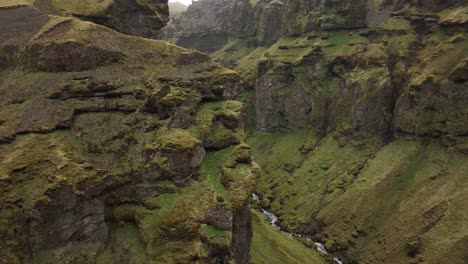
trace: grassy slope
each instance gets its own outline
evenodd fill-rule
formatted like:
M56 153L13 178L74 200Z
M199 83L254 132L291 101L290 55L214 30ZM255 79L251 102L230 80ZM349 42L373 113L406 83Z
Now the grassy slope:
M318 147L309 154L301 154L299 150L302 143L308 139L304 132L297 132L288 134L255 134L249 138L248 142L252 145L254 157L261 166L264 172L258 184L257 191L264 198L271 197L271 203L267 199L263 199L263 206L270 207L280 215L280 220L283 226L289 229L296 229L308 224L313 213L342 193L345 188L353 182L354 178L353 173L368 158L368 149L355 147L351 144L341 145L330 136L322 140Z
M350 252L360 255L363 263L387 263L390 257L396 263L406 263L410 261L404 250L404 245L419 237L421 242L420 256L428 263L463 263L463 251L455 249L468 245L467 217L463 215L463 203L468 195L466 177L468 170L465 155L449 152L437 142L423 144L412 141L398 140L381 149L373 159L368 162L355 183L349 187L344 194L322 210L318 216L327 223L330 236L341 241L353 241L356 246L350 248ZM371 234L361 234L354 239L352 233L364 230L373 230ZM355 252L363 248L367 249L363 252Z
M330 32L327 39L321 39L315 32L298 38L284 38L279 40L270 47L259 47L255 48L249 47L245 40L232 40L221 49L215 52L211 55L215 60L227 63L230 62L236 62L234 68L244 79L251 80L257 72L257 66L260 61L267 59L288 63L294 63L310 52L314 46L318 45L323 47L326 54L331 56L344 54L354 45L358 43L367 43L367 39L356 34L352 35L348 34L348 31L338 31L334 32ZM279 46L287 47L287 49L280 49Z
M256 190L263 195L263 206L271 206L280 216L283 226L300 229L296 221L305 225L314 210L318 211L317 218L326 223L324 240L332 240L348 247L348 252L355 258L359 255L359 263L389 263L389 259L394 259L394 263L408 263L411 259L406 254L404 245L420 237L422 244L419 256L429 263L463 263L463 248L468 245L466 237L468 218L463 214L464 202L468 196L466 178L468 167L465 156L456 152L450 152L438 142L425 143L403 140L398 140L385 146L372 156L368 156L368 150L355 147L350 144L340 146L331 138L325 138L312 153L303 155L298 150L305 138L303 132L289 134L255 134L247 140L252 145L255 158L265 171ZM289 163L299 165L290 174L282 167ZM269 197L273 199L271 203L264 197ZM282 243L282 238L278 237L278 243ZM259 229L258 222L253 228ZM259 243L257 237L253 243ZM356 170L360 165L363 170Z
M408 263L412 260L406 254L404 247L411 239L420 238L422 242L421 252L414 261L421 257L423 263L463 263L468 245L468 219L464 210L468 196L466 176L468 172L466 156L448 150L439 143L435 142L424 144L414 141L398 140L384 147L372 157L375 146L358 147L348 143L344 146L332 138L327 138L310 154L302 155L298 150L307 137L298 133L284 134L254 134L247 140L253 147L254 157L264 171L256 190L263 196L262 206L271 206L280 216L283 226L296 228L294 221L305 222L310 220L311 215L322 208L317 216L329 225L323 234L348 247L353 257L361 256L359 263ZM358 43L368 43L368 39L356 33L331 32L325 40L313 34L295 39L282 39L268 48L249 48L237 39L212 56L221 61L225 59L238 62L234 67L246 79L254 79L258 62L268 59L278 64L295 63L311 50L313 45L321 45L327 56L343 55ZM455 47L449 42L441 43L451 37L442 32L434 33L420 58L430 58L432 54L437 54L428 66L420 62L415 68L421 71L415 81L424 80L429 76L436 79L446 76L446 71L453 69L458 59L467 56L462 43ZM411 56L407 54L417 38L409 22L400 18L392 18L381 27L390 32L379 37L386 41L390 52L401 56ZM421 124L430 128L436 119L431 112L426 120L421 114L408 112L404 116L409 119L408 124ZM367 82L376 72L370 67L352 73L352 77L357 81ZM440 119L445 120L447 116L464 115L463 111L449 109L441 112ZM324 86L337 87L332 79L327 79ZM428 105L439 103L435 98L433 102L424 97ZM449 123L455 127L463 127L464 123ZM300 164L289 173L286 168ZM407 32L395 36L396 32Z
M234 146L232 146L225 149L217 151L208 151L201 165L202 170L206 176L206 180L211 184L217 195L221 195L223 198L228 199L228 192L222 183L221 178L220 165L228 159L234 150Z
M266 221L261 213L257 211L252 211L254 232L251 250L252 263L255 264L315 264L326 263L318 251L306 247L300 242L280 232Z

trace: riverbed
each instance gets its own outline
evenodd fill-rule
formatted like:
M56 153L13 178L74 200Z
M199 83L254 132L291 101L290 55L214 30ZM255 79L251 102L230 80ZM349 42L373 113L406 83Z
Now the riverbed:
M312 240L311 236L303 234L292 232L288 232L281 227L278 223L278 216L275 215L271 210L263 208L261 208L262 213L266 216L271 225L278 229L281 232L291 237L297 238L304 239L308 241L312 241ZM322 243L318 242L314 242L315 245L317 250L323 254L326 255L330 254ZM333 256L334 263L337 264L344 264L344 262L341 258L337 256ZM260 199L259 195L253 192L252 196L253 200L258 202Z

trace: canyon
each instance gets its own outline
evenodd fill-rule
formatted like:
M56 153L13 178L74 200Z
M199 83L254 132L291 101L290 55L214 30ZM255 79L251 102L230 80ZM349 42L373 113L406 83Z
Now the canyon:
M468 3L464 0L198 0L186 9L164 0L105 0L101 1L23 0L0 1L0 193L0 264L33 263L229 263L302 264L341 263L349 264L402 263L464 264L468 259L468 216L466 212L468 193Z
M182 46L206 52L217 62L239 73L243 80L245 89L240 96L247 106L246 126L248 143L252 146L253 156L263 170L256 188L260 207L268 209L278 217L278 224L287 232L306 234L324 245L327 251L346 256L347 263L466 263L468 246L466 205L467 189L466 145L468 122L467 102L468 46L467 42L468 12L466 1L376 1L370 0L340 1L247 1L204 0L193 2L187 11L163 28L160 37Z

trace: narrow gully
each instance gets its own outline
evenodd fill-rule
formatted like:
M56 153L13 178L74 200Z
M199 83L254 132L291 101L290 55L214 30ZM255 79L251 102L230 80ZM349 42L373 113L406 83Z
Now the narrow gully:
M277 216L270 210L263 208L261 208L262 213L266 216L271 225L290 237L297 238L305 239L308 241L312 241L312 240L311 236L294 232L289 232L283 229L278 223L278 216ZM315 245L317 250L323 254L326 255L330 254L322 243L318 242L314 242ZM344 264L344 260L341 257L333 255L333 259L335 264ZM252 195L252 199L257 202L261 201L260 200L260 196L258 194L254 193Z

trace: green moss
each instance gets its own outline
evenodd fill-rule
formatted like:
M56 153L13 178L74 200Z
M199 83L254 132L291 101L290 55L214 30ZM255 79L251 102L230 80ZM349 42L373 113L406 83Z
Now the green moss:
M24 6L28 6L33 5L35 0L5 0L0 3L0 7L11 7Z
M232 238L231 233L230 231L222 230L210 225L202 225L200 229L200 232L202 236L204 236L209 244L224 247L228 247L231 243Z
M206 176L206 180L212 185L217 194L223 196L224 198L228 198L228 193L226 189L223 185L221 179L221 172L220 167L232 154L235 148L234 146L217 151L208 151L201 165L201 169Z
M72 148L82 154L86 153L84 152L82 144L77 136L69 129L59 129L51 133L51 136L64 140L68 143L69 143Z
M165 130L161 129L158 133L157 141L159 144L159 148L165 151L173 152L179 152L185 150L192 150L196 148L201 142L196 138L191 135L188 131L181 129L171 129Z
M163 218L170 213L175 204L176 199L178 194L171 193L163 194L156 198L152 201L159 206L159 208L151 211L148 215L143 215L141 223L139 225L144 237L146 238L145 241L149 241L150 237L152 237L154 231Z
M272 186L276 185L288 177L289 173L283 169L286 163L296 165L302 160L302 155L300 152L300 147L304 140L305 134L304 132L295 132L293 133L278 133L274 134L262 133L255 133L248 137L247 142L252 148L252 153L254 158L264 171L257 185L257 191L263 194L267 194Z
M213 102L209 103L201 104L198 109L196 115L193 120L193 125L189 127L188 131L193 135L199 138L204 138L209 131L210 127L212 123L215 112L222 108L222 102Z
M403 164L402 169L403 173L399 176L394 185L394 187L390 188L393 195L400 197L404 196L404 193L409 190L414 183L416 179L416 174L423 168L428 165L425 163L428 162L427 157L427 150L423 147L417 152L415 156L407 160L406 164Z
M175 184L171 181L159 181L156 183L156 187L161 188L173 189L175 188Z
M95 258L98 253L99 245L91 243L81 243L79 244L75 244L73 249L69 250L63 248L57 249L38 251L34 254L32 261L33 264L46 264L63 263L67 264L76 263L87 263L94 262Z
M364 162L368 154L366 150L360 150L350 146L341 146L339 142L335 141L331 136L322 140L318 147L302 161L302 163L291 176L279 183L279 186L274 189L275 200L271 205L274 210L282 214L281 219L286 226L292 227L298 224L307 223L310 218L309 212L317 211L324 204L338 196L349 185L353 182L353 176L349 175L347 169L351 164Z
M95 16L107 10L114 2L113 0L106 0L97 2L92 0L86 0L78 2L72 2L56 0L52 0L52 4L55 8L61 12L67 13L78 14L84 16Z
M213 136L213 140L218 138L215 136L226 136L226 131L228 134L228 136L232 136L236 137L240 139L243 137L242 131L236 130L229 132L224 128L220 128L216 122L216 117L229 117L229 119L240 120L243 109L243 104L238 101L231 100L231 101L216 102L212 102L204 103L200 105L192 124L187 131L194 136L201 139L205 139L208 137Z
M464 156L457 153L449 153L443 145L434 141L423 144L407 140L398 140L385 146L370 159L356 180L347 190L344 194L322 209L318 216L319 219L331 224L324 232L332 231L328 235L345 244L351 239L353 245L347 253L369 261L377 261L393 258L395 263L402 263L410 261L404 249L405 243L415 237L420 237L425 248L420 255L427 259L429 247L431 259L436 257L436 262L445 263L456 262L455 259L460 259L460 254L452 251L450 247L459 243L460 239L467 232L459 229L460 214L458 209L464 196L467 184L463 177L468 170ZM357 236L352 234L355 230L364 231L373 230L370 235ZM455 254L451 255L445 253L450 251ZM366 247L365 251L359 250ZM355 228L344 228L351 226Z
M312 140L313 134L307 135L302 133L278 134L259 134L251 137L247 140L252 147L254 157L264 172L257 185L257 192L265 198L262 202L264 206L271 206L274 211L281 215L280 219L284 227L295 229L310 221L310 213L315 211L325 204L339 196L354 180L351 168L361 165L367 158L370 150L364 147L358 148L351 145L344 145L337 141L331 135L320 141L313 151L308 154L301 154L300 150L302 145L307 141L317 142L317 139Z
M328 78L323 81L322 82L320 86L321 87L320 91L325 94L332 95L337 93L341 86L341 79L336 77L330 77L332 78Z
M170 197L171 203L170 207L165 206L161 208L161 212L156 215L152 214L150 221L154 224L154 228L148 229L149 241L147 249L148 256L156 263L189 263L192 257L198 255L202 243L200 243L200 228L207 210L216 200L216 196L212 187L208 182L202 180L192 182L189 186L182 188L172 197Z
M125 263L134 264L145 263L146 260L145 245L139 236L139 231L136 225L130 224L125 224L121 225L110 225L109 240L105 250L100 255L97 259L97 264L102 264Z
M391 18L387 20L379 26L381 28L386 30L395 31L412 32L413 28L410 21L406 19L397 17L391 17Z
M245 201L249 199L251 195L254 191L260 171L255 163L249 164L238 163L234 168L223 167L222 172L222 181L223 185L227 187L230 195L230 203L233 208L238 209L242 207Z
M222 148L227 147L233 144L239 144L241 141L242 136L238 135L241 133L236 133L236 132L230 129L225 128L222 124L216 124L213 126L211 126L210 132L206 140L206 146L210 148L218 149Z
M454 8L448 8L441 10L438 14L440 17L440 22L444 24L461 25L466 24L468 20L468 7L462 5Z
M325 47L324 50L328 55L337 55L344 54L354 45L358 43L368 43L368 39L364 37L357 35L350 35L348 31L338 31L336 32L330 32L328 39L324 40L320 40L319 43Z

